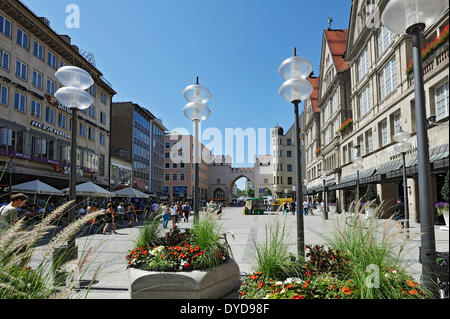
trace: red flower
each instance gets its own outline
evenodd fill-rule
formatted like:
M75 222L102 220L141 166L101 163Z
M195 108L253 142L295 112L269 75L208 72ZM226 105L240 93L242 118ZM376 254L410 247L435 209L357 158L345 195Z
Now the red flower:
M303 299L305 298L301 295L295 295L297 296L293 296L292 299Z
M259 282L258 287L260 290L263 286L263 283L261 282Z

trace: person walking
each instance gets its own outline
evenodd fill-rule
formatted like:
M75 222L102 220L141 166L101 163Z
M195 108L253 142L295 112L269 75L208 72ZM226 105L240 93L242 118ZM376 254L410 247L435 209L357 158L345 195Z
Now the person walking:
M283 205L283 215L287 215L288 210L288 206L287 202L284 202Z
M121 201L117 207L116 211L117 215L117 221L121 228L124 224L124 215L125 209L123 201L122 203Z
M107 205L106 216L106 224L103 230L103 234L106 235L106 231L108 230L110 225L112 225L112 229L114 234L117 234L115 226L115 222L116 212L114 211L112 203L108 203Z
M133 224L136 220L137 222L137 217L135 209L133 204L130 202L127 207L127 212L126 212L129 219L128 227L133 227Z
M170 214L172 221L172 226L174 230L176 227L177 220L178 216L177 215L177 211L176 204L172 204L170 208Z
M170 207L166 204L168 203L163 203L162 208L161 206L162 211L163 223L163 228L166 229L168 228L168 223L170 219Z
M186 202L182 208L184 216L184 222L188 223L189 222L190 210L191 212L191 207L190 207L188 202Z

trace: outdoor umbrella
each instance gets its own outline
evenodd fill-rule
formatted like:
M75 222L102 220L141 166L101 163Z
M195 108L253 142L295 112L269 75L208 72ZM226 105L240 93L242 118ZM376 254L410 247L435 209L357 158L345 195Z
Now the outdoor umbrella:
M116 191L113 193L117 196L116 197L135 198L144 198L148 199L150 196L131 187Z
M46 195L50 195L63 196L63 192L62 192L55 188L42 182L39 180L29 182L25 183L13 186L12 185L12 190L16 192L20 192L30 194Z
M79 196L100 197L106 197L104 198L114 197L115 195L107 190L91 182L87 182L87 183L77 185L76 188L76 195ZM66 193L70 192L69 191L69 188L67 188L62 191Z

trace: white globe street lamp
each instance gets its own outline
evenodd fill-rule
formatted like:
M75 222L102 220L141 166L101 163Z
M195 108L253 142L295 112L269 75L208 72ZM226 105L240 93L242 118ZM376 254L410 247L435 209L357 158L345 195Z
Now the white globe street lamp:
M199 164L201 161L200 157L199 136L199 123L207 119L211 114L209 107L204 103L208 102L212 95L208 89L199 84L199 78L197 77L196 84L189 85L184 89L183 94L188 103L184 106L183 111L184 115L194 123L194 147L193 151L194 163L194 192L193 196L194 216L194 223L199 222Z
M312 64L305 58L297 56L296 52L296 48L294 48L294 56L287 59L283 62L279 68L280 75L286 80L280 88L279 93L282 97L290 103L294 104L295 116L295 124L296 164L296 202L297 224L297 248L299 258L304 259L305 255L304 251L305 247L304 231L303 208L302 197L303 199L302 190L301 162L300 136L299 113L298 107L301 102L309 98L313 91L313 86L307 79L310 75L313 69Z
M69 195L70 200L76 200L77 166L77 162L76 158L77 152L77 111L89 108L93 104L93 99L90 94L85 91L94 84L94 82L90 74L86 71L78 67L72 66L64 66L57 70L55 76L62 85L62 87L56 91L55 96L59 103L71 109L72 113L71 149L71 157ZM77 258L77 250L75 244L75 237L68 240L68 247L69 253L68 258L71 259ZM68 218L70 224L75 218L75 206L69 212Z
M426 120L425 97L423 77L423 65L421 55L421 36L425 28L432 26L448 8L449 4L448 0L391 0L385 8L381 18L383 25L393 32L400 34L407 34L412 36L412 48L414 69L415 103L416 122L418 157L418 183L421 189L419 193L419 204L421 232L421 253L422 269L424 286L436 297L438 297L438 290L435 284L437 280L436 271L436 248L434 228L433 205L431 194L431 183L428 134Z
M398 143L394 147L395 151L402 154L402 169L403 181L404 201L405 223L406 232L409 239L409 208L408 191L407 187L406 164L406 153L412 149L412 145L408 141L410 134L401 130L392 137Z

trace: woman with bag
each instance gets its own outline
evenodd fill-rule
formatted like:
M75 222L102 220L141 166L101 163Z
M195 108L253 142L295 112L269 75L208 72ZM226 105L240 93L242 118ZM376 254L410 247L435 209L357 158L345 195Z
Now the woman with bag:
M113 208L113 207L112 203L108 203L106 213L106 224L103 230L103 234L106 235L106 231L107 231L110 225L112 225L112 229L114 234L117 234L115 226L115 220L116 214Z

